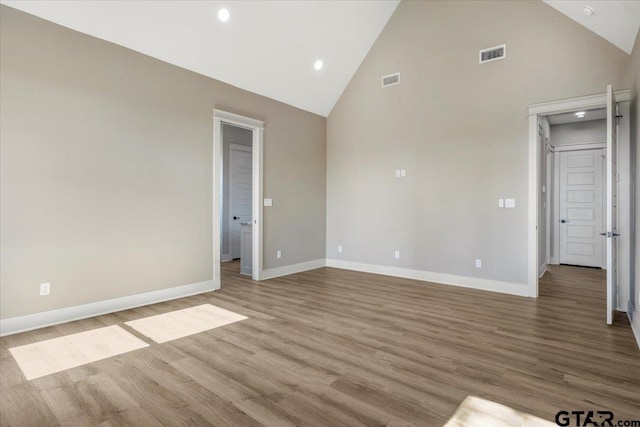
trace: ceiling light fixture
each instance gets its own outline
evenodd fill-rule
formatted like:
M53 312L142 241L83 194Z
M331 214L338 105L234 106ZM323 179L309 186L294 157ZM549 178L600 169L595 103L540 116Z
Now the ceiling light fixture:
M223 8L218 11L218 19L223 22L227 22L228 21L230 17L230 13L228 9L224 8Z
M321 60L316 60L314 64L314 68L315 70L319 70L322 69L323 65L323 61Z
M575 114L577 118L584 118L586 114L586 112L582 111L578 112L575 113Z
M592 6L586 5L583 10L583 11L586 16L591 16L595 14L595 10L591 7Z

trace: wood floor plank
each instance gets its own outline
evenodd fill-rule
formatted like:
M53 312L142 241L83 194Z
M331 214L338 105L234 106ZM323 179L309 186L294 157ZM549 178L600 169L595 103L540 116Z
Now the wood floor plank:
M614 325L606 325L604 273L599 270L553 265L540 282L540 298L533 299L390 277L326 268L256 283L239 274L239 262L223 263L222 290L0 338L0 425L5 426L59 425L66 426L248 425L287 426L299 425L436 426L444 424L467 396L475 395L551 421L558 410L612 410L618 419L640 419L640 353L625 315L616 314ZM22 345L182 309L209 303L248 317L249 319L159 345L122 326L151 345L139 350L27 382L7 349Z

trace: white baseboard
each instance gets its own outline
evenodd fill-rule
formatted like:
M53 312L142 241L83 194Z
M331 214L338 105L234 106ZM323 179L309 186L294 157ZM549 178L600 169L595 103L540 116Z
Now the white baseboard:
M539 278L542 278L547 271L547 265L546 263L539 267Z
M297 273L315 269L325 267L326 265L326 259L318 259L310 261L286 266L267 269L263 270L261 277L261 280L264 280L273 278Z
M531 297L535 296L526 284L522 284L486 279L476 278L418 270L353 262L333 259L327 259L326 265L329 267L384 275L437 283L471 288L496 292L520 296Z
M233 260L233 258L231 254L222 254L220 260L222 262L229 262Z
M213 280L203 282L116 298L58 309L0 320L0 336L4 336L87 318L147 305L189 296L216 290L220 288L220 283Z
M631 315L630 324L637 343L639 348L640 348L640 308L636 308L635 313L634 311ZM629 310L627 314L629 317L630 310Z

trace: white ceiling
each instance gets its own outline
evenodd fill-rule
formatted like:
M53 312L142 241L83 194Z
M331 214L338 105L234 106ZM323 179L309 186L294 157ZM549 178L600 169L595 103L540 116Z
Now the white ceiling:
M544 2L581 24L610 42L629 54L631 54L640 24L640 0L607 0L603 1L583 0L543 0ZM595 14L588 16L583 12L586 5L594 9Z
M371 1L361 0L319 1L200 1L148 0L112 1L108 0L40 1L3 0L1 3L84 33L103 39L187 69L324 116L328 115L397 6L400 0ZM217 19L217 11L223 7L230 9L231 17L225 24ZM324 61L324 66L318 73L313 66L317 59Z
M606 108L601 108L599 109L585 110L585 116L581 119L576 117L575 112L564 113L552 115L547 116L549 121L550 125L555 125L582 122L594 120L601 120L606 119Z
M0 0L1 3L84 33L118 44L161 60L323 116L328 115L398 4L400 0L277 0L263 1L145 0ZM628 53L632 50L640 22L640 1L543 0L548 4L608 40ZM230 9L231 19L224 24L217 19L217 11L223 7ZM324 61L323 69L316 72L312 66L318 58ZM590 18L582 11L587 4L596 10Z

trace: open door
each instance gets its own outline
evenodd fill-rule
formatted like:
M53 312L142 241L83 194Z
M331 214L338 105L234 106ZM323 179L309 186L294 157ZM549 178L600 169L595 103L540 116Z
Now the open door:
M606 267L607 271L607 324L613 324L614 313L617 308L617 240L618 233L617 224L617 106L612 86L608 84L607 89L607 138L606 161L606 237L607 241L606 245L607 257Z

